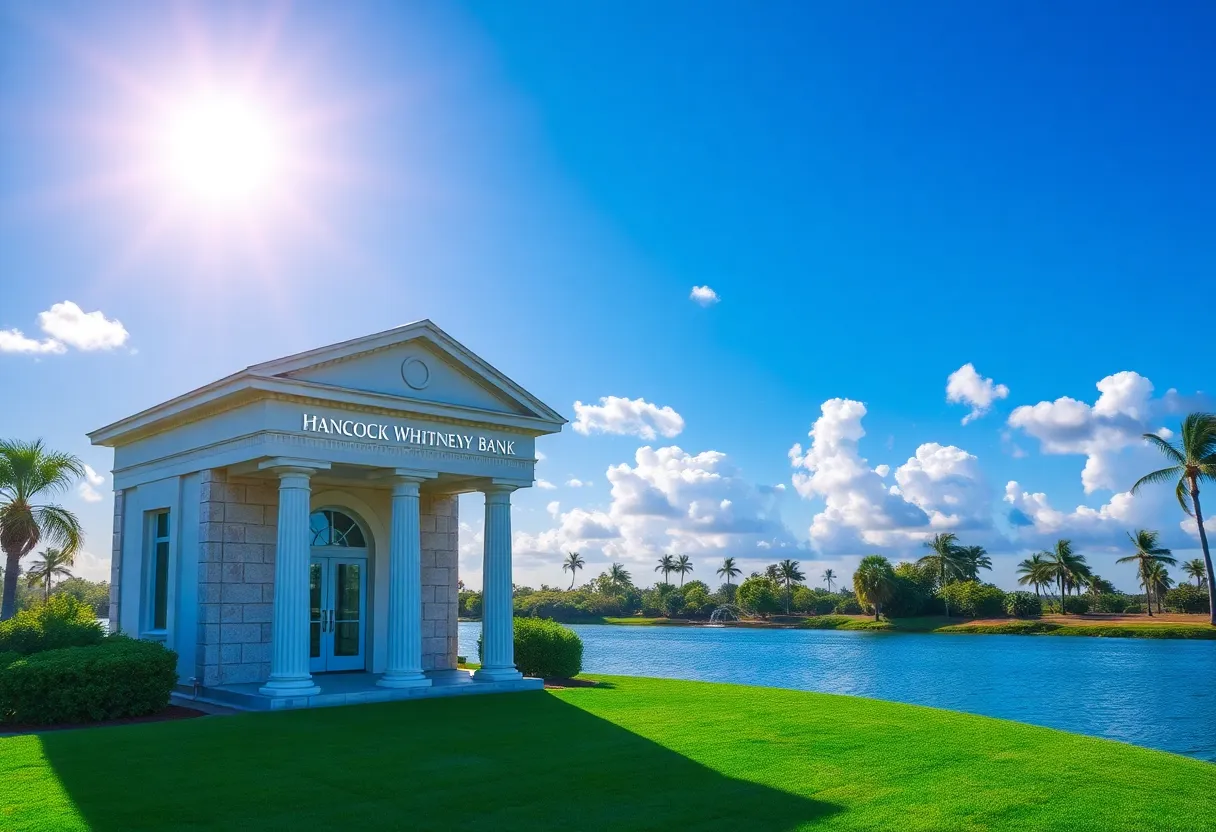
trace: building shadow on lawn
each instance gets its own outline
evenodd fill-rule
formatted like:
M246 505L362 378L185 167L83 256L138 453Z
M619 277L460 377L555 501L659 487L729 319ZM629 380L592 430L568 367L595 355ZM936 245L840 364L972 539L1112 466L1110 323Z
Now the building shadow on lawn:
M839 811L838 807L723 774L546 693L538 692L208 718L115 728L50 733L41 737L45 756L86 822L95 830L190 829L275 829L548 830L737 829L793 830Z

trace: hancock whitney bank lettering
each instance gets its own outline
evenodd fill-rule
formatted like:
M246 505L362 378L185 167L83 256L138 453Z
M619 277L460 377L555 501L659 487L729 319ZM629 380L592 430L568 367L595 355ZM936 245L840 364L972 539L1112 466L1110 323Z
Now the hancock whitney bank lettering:
M457 450L475 450L479 452L506 456L516 456L514 440L505 440L473 434L451 432L447 433L405 425L332 418L303 413L303 431L323 433L376 441L393 441L410 445L444 447Z

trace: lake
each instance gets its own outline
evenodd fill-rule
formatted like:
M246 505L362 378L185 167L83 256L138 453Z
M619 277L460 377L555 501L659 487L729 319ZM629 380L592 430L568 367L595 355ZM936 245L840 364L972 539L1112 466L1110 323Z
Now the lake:
M1160 749L1216 762L1216 641L1200 641L1063 637L869 633L865 632L658 626L572 625L584 641L584 674L617 674L760 685L876 698L998 717ZM479 622L461 622L458 652L476 662Z

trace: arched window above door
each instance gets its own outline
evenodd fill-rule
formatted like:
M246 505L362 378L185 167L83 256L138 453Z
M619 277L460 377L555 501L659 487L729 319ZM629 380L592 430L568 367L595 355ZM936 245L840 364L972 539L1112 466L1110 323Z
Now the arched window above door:
M314 511L310 516L311 547L331 547L366 548L367 546L362 530L352 517L340 511L329 509Z

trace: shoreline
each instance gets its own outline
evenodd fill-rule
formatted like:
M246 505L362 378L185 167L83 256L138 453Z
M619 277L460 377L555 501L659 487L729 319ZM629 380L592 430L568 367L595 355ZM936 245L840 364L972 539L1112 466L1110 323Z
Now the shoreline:
M711 623L702 620L632 617L609 617L560 623L579 625L679 627L760 629L802 629L955 635L1033 635L1087 637L1198 640L1216 640L1216 628L1203 620L1181 620L1179 615L1161 619L1123 616L1051 616L1033 619L950 619L943 616L875 621L871 616L826 615L822 616L777 616L769 620L732 621ZM458 619L465 623L479 623L481 619Z

